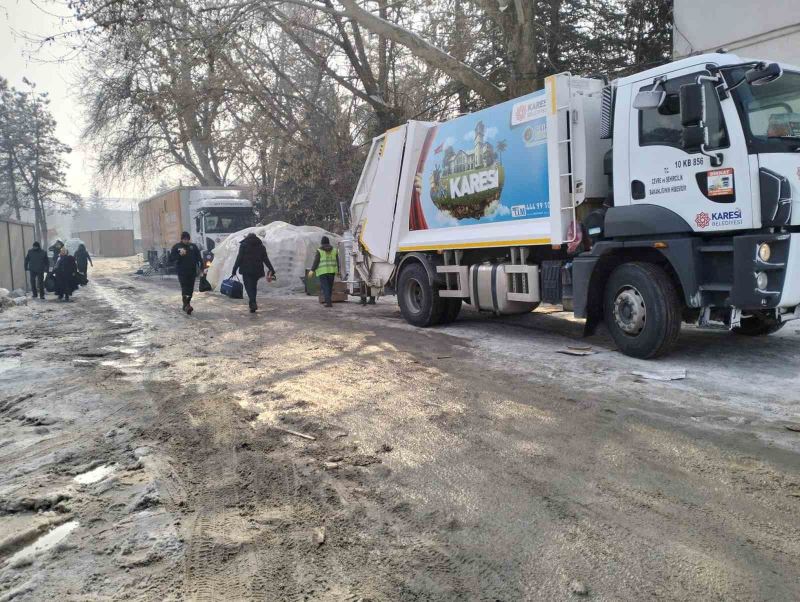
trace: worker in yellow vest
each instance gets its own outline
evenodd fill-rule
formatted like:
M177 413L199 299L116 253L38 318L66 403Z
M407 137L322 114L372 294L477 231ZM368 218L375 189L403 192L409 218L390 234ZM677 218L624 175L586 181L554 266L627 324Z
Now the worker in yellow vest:
M335 276L339 272L338 259L338 251L330 243L328 236L323 236L321 240L321 245L317 252L311 269L309 273L309 277L318 276L325 301L325 307L332 307L332 299L333 287Z

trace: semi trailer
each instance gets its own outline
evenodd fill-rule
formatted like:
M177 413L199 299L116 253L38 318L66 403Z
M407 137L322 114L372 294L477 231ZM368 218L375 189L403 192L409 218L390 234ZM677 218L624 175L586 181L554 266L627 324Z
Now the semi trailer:
M210 257L215 246L223 241L230 234L254 225L255 219L250 189L243 187L189 187L181 186L155 195L139 203L143 252L151 263L161 261L175 243L179 241L182 232L187 231L206 257Z
M441 123L411 121L374 138L350 207L349 285L351 294L396 293L402 315L411 324L424 327L455 321L464 302L494 315L530 312L541 303L559 304L585 322L584 333L590 336L603 321L620 350L631 357L651 358L666 354L677 340L682 322L729 328L737 335L769 335L800 315L800 211L795 209L800 183L800 68L715 53L690 57L610 82L563 73L546 78L544 90Z

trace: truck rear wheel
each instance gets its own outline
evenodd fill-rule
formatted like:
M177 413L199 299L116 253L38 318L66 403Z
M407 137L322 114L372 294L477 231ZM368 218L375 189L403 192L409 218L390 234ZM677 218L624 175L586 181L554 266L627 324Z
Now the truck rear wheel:
M772 334L778 331L784 326L785 322L780 322L774 315L770 316L761 312L756 312L749 316L742 316L740 326L732 329L735 334L750 336L764 336Z
M440 323L444 317L445 309L444 299L440 298L437 292L431 284L425 267L418 263L413 263L403 268L398 279L397 294L401 312L406 321L413 325L421 327L429 327Z
M676 341L680 331L681 319L681 308L674 284L663 269L653 263L631 262L619 266L612 273L606 285L604 299L604 319L612 337L622 353L629 356L645 359L654 358L668 353Z

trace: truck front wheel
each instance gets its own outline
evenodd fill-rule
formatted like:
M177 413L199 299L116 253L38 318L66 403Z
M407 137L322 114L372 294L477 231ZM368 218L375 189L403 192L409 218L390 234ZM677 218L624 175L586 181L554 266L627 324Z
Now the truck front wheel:
M742 316L740 326L736 327L732 329L735 334L750 336L763 336L772 334L778 331L784 326L785 322L780 322L774 315L770 315L760 312L755 312L751 315L747 316Z
M681 320L681 308L676 289L671 279L661 267L650 263L632 262L618 266L612 273L606 285L604 300L604 319L612 337L622 353L629 356L645 359L653 358L667 354L676 341L680 330Z
M402 269L398 281L397 294L401 312L406 321L415 326L424 327L432 326L441 322L445 310L443 300L434 289L430 282L427 271L420 263L413 263Z

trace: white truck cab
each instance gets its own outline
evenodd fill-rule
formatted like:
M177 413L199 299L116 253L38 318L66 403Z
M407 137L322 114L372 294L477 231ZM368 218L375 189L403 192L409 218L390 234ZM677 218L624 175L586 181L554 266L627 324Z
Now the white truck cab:
M211 251L230 234L244 229L253 225L253 206L251 201L242 198L219 196L193 198L191 192L188 208L192 239L198 242L199 246L206 251Z

